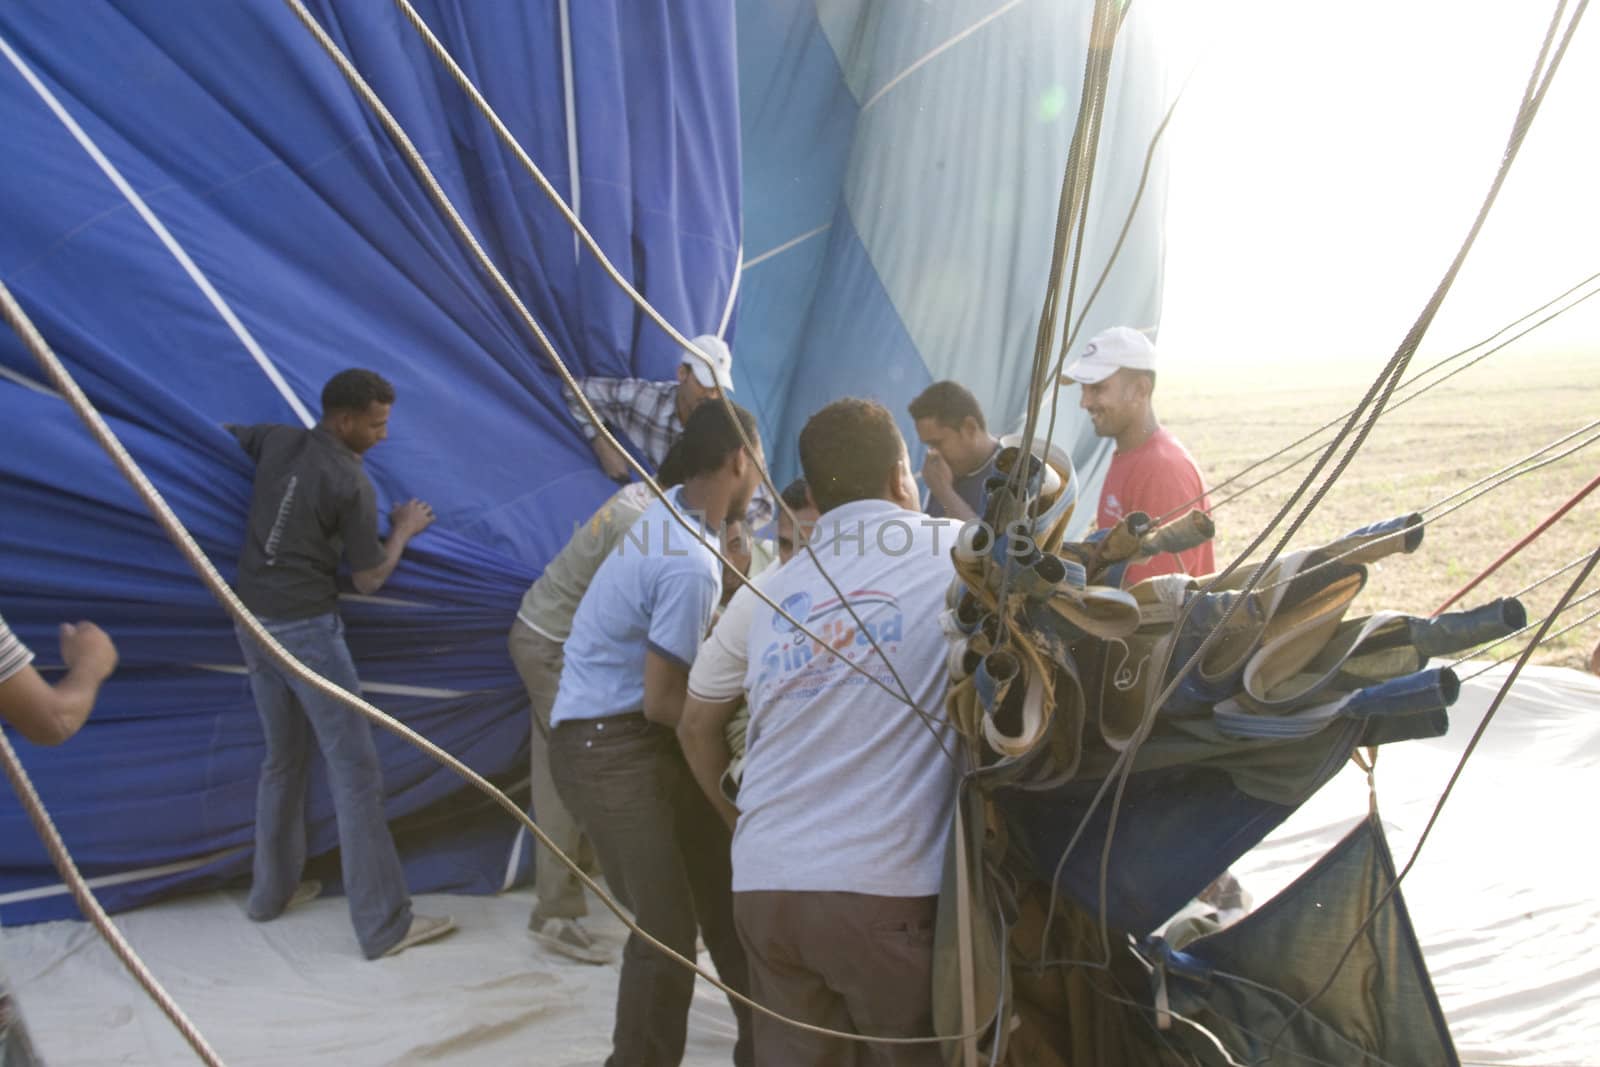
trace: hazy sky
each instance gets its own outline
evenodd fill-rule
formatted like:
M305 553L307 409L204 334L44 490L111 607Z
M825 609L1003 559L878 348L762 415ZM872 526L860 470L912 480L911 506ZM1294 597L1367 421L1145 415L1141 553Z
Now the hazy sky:
M1168 257L1161 343L1173 363L1345 358L1381 363L1391 354L1442 275L1490 185L1554 4L1536 0L1350 0L1339 2L1142 0L1144 17L1159 17L1173 57L1173 93L1198 56L1200 60L1169 137ZM1424 353L1461 348L1600 269L1600 14L1592 13L1579 28L1500 198L1424 346ZM1567 346L1588 342L1600 362L1599 297L1529 338Z

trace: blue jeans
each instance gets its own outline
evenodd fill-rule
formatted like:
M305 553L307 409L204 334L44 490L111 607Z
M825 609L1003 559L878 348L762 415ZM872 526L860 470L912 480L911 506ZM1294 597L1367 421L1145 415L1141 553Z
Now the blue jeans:
M312 733L326 761L338 829L344 887L358 942L367 959L378 958L406 934L413 914L404 875L384 814L382 774L368 721L361 714L281 671L247 633L236 628L267 745L258 788L253 882L247 912L256 922L272 919L283 911L301 878L306 857L305 809ZM260 620L272 636L307 667L350 692L359 693L359 680L345 640L343 624L336 612L298 620Z

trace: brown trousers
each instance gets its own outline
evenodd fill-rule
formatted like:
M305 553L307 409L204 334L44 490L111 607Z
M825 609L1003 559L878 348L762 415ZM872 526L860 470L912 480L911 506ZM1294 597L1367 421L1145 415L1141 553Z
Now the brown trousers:
M884 897L838 892L759 891L734 893L734 918L748 958L753 999L789 1017L842 1032L887 1037L928 1037L933 1031L931 986L937 897ZM813 1034L756 1012L753 1029L758 1066L865 1065L888 1067L941 1067L944 1061L939 1043L900 1045L852 1041Z

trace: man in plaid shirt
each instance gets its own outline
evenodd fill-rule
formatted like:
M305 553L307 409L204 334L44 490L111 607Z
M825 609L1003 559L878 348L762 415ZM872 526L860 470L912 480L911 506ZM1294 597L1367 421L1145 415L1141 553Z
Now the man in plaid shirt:
M691 342L706 358L685 352L677 369L675 381L660 382L633 378L580 378L578 385L601 418L643 452L653 466L659 467L672 443L682 435L685 421L699 403L733 391L730 350L724 341L715 335L701 335ZM607 475L618 482L628 482L631 471L622 453L602 437L570 387L562 386L567 406Z

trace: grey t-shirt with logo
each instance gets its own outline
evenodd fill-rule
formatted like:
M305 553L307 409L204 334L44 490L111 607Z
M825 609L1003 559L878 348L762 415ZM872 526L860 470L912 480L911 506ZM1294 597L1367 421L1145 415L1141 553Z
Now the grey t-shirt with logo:
M948 677L946 640L937 621L955 571L950 556L960 524L900 509L886 500L862 500L826 512L817 525L815 556L799 555L762 583L763 590L811 633L801 633L764 603L755 605L747 625L745 686L751 707L746 760L732 854L734 891L821 891L909 897L938 893L954 804L956 775L940 744L954 750L944 705ZM930 723L892 694L897 688L874 648L885 653ZM838 652L889 686L889 693L840 661ZM834 585L847 597L854 615L841 604Z

